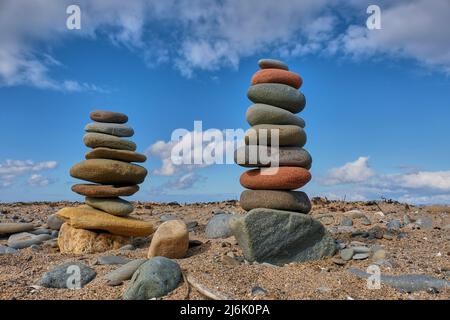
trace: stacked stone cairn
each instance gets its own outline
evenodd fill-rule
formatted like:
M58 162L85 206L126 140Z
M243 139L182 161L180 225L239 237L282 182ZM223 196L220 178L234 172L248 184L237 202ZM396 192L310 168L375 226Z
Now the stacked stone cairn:
M124 138L134 136L134 130L125 124L129 120L125 114L108 111L94 111L90 113L90 117L94 122L88 124L85 128L86 133L83 140L86 146L92 148L85 156L86 160L79 163L71 168L70 173L72 177L91 182L87 184L75 184L71 190L85 197L85 204L77 207L67 207L60 210L56 215L66 221L61 227L58 239L58 243L61 253L73 253L77 254L102 252L119 248L124 245L131 243L133 237L140 237L147 236L153 233L154 229L151 223L129 217L134 209L133 204L119 197L126 196L131 196L139 190L138 184L143 183L148 171L143 167L132 162L137 162L141 163L146 161L146 156L135 152L137 144Z
M240 206L247 211L246 215L231 222L233 232L247 260L281 265L286 263L320 259L321 257L333 255L335 251L335 243L321 223L308 215L311 209L311 203L306 193L295 190L304 186L311 180L310 170L312 162L311 155L302 147L306 144L305 121L295 115L303 110L306 103L304 95L298 90L302 84L302 79L298 74L291 72L284 62L272 59L263 59L258 62L260 69L253 75L247 95L254 104L248 108L246 118L251 127L245 134L245 144L235 152L235 163L245 167L257 167L243 173L240 178L241 185L247 189L240 196Z

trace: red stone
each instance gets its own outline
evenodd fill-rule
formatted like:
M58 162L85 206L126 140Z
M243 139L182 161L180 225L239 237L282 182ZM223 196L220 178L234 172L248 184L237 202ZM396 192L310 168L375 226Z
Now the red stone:
M302 78L297 74L293 72L280 69L263 69L256 72L253 76L251 80L251 85L259 84L264 83L276 83L285 84L298 89L302 86Z
M240 180L241 185L246 188L256 190L292 190L300 188L307 184L311 179L311 175L309 171L300 167L274 167L272 168L254 169L246 171L241 175Z

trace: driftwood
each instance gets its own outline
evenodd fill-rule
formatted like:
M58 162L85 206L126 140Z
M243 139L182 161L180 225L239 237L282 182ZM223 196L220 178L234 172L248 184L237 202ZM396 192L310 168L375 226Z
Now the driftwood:
M185 278L188 284L189 284L194 288L201 294L206 297L213 300L233 300L235 299L215 290L208 288L201 284L196 281L191 275L187 274Z

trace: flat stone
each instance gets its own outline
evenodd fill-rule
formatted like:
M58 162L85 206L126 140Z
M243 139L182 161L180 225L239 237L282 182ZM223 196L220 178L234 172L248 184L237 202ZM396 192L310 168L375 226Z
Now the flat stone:
M119 161L106 159L92 159L88 160L85 160L73 166L70 170L70 174L72 177L96 183L118 185L134 185L142 183L145 179L147 171L144 167L137 165Z
M338 265L342 265L341 266L346 264L346 261L340 258L334 257L332 258L332 262Z
M123 296L123 300L146 300L159 297L166 295L175 289L180 283L182 276L181 270L178 264L174 261L164 257L154 257L141 265L134 274Z
M95 123L90 123L85 126L85 131L87 132L102 133L112 135L119 137L130 137L134 135L134 130L130 127L126 125L122 124L112 123L107 123L93 122Z
M226 238L232 236L232 232L230 224L230 221L236 217L233 214L223 213L221 214L217 214L212 217L208 222L205 228L205 233L207 238L211 239Z
M130 196L136 193L139 189L139 185L123 186L104 185L90 184L77 184L72 186L72 191L82 195L90 197L103 198L125 196Z
M78 262L67 262L52 269L44 274L41 279L39 283L41 286L49 288L70 289L78 289L84 287L88 283L93 280L96 276L96 272L91 268L82 263ZM79 278L79 282L77 283L74 276L75 274L80 276Z
M160 216L160 220L164 222L171 220L178 220L179 218L175 215L168 214L164 214Z
M24 232L20 233L17 233L10 236L7 243L9 247L16 249L21 249L29 247L36 244L40 244L45 241L51 239L51 236L47 234L35 235L30 233Z
M340 251L340 256L342 260L347 261L351 260L354 254L354 250L352 248L348 248Z
M281 167L257 169L253 169L245 172L241 175L240 180L241 185L247 189L260 190L292 190L300 188L307 184L311 179L311 175L309 171L300 167L289 167Z
M335 242L320 222L307 215L295 212L259 208L252 210L242 217L232 220L231 225L233 233L239 244L244 254L246 260L250 261L265 262L276 265L281 265L293 262L301 262L320 259L325 256L331 256L336 252Z
M257 84L252 86L248 89L247 94L248 98L254 103L259 103L266 104L281 108L289 111L293 113L297 113L303 110L306 104L306 100L304 94L292 87L284 84L270 83L265 83L263 84Z
M402 227L402 223L398 220L391 220L387 225L387 229L390 230L398 230Z
M106 279L108 285L120 283L127 280L130 280L136 271L143 263L147 261L146 259L137 259L139 260L134 260L130 261L127 263L112 271L105 275L105 279Z
M113 255L109 255L107 256L103 256L97 259L97 264L102 265L123 265L130 262L130 259L119 256Z
M358 254L354 254L352 258L354 260L361 260L366 259L368 258L370 254L368 253L356 253Z
M433 219L430 217L419 217L415 222L416 226L420 227L422 229L431 229L433 226Z
M275 166L273 167L291 166L302 167L309 170L311 168L312 160L311 156L305 149L297 147L281 147L277 148L268 146L246 145L237 149L234 155L234 159L237 164L244 167L266 167Z
M1 245L0 246L0 255L5 254L16 254L20 252L16 249Z
M258 62L259 67L262 69L276 69L289 70L288 65L282 61L274 59L260 59Z
M155 232L152 223L135 219L114 216L99 210L94 209L87 206L80 206L78 207L70 207L64 208L57 212L58 216L65 220L68 224L77 229L98 230L102 230L107 231L113 234L124 236L147 236Z
M252 127L246 131L245 136L245 143L248 145L275 145L275 143L279 143L275 146L289 146L302 147L306 144L307 138L305 131L301 127L292 125L280 125L260 124Z
M58 239L58 245L61 253L64 254L70 253L71 254L85 254L100 253L118 249L131 242L131 238L111 234L104 232L96 232L83 229L78 229L71 227L69 224L65 223L61 227Z
M59 230L64 222L64 221L55 214L52 214L48 216L47 221L47 227L53 230Z
M285 125L295 125L304 128L305 126L305 122L303 119L284 109L264 104L254 104L249 107L246 113L246 119L248 123L252 126L262 124Z
M30 223L0 223L0 235L5 234L11 234L29 231L34 229L34 225Z
M107 148L103 147L98 147L86 153L85 158L88 159L107 159L123 161L128 162L145 162L147 158L145 155L131 151L127 150L123 150Z
M265 190L246 190L241 193L240 202L241 207L246 211L257 208L266 208L271 209L291 211L304 213L308 213L311 209L311 203L306 193L299 191L287 191Z
M251 85L266 83L278 83L288 85L298 90L301 86L303 81L301 77L296 73L289 71L280 69L272 68L266 68L268 69L263 69L256 72L252 77L251 81Z
M134 211L133 205L129 202L125 200L118 198L98 198L86 197L85 202L90 206L116 216L127 216Z
M189 233L186 224L180 220L171 220L163 223L157 229L152 238L147 257L150 258L158 256L161 256L172 259L179 259L184 258L187 252L189 244Z
M51 235L52 232L53 231L45 228L39 228L31 231L29 232L32 234L37 235L46 234Z
M353 249L355 253L369 253L371 251L370 248L363 246L353 246L352 249Z
M114 149L124 150L135 151L137 147L133 141L124 139L111 135L100 133L86 133L83 138L83 141L86 146L92 148L104 147Z
M91 111L90 116L91 120L99 122L108 123L115 123L122 124L127 122L128 120L128 116L122 113L115 112L103 110L102 110Z

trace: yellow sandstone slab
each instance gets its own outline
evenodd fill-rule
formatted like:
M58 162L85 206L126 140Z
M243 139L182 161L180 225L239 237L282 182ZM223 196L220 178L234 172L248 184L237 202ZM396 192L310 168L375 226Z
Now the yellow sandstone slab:
M129 236L146 236L151 234L155 231L152 223L131 218L127 218L114 216L102 211L94 209L85 205L84 206L63 208L56 214L71 226L78 229L99 230L104 230L116 235Z

